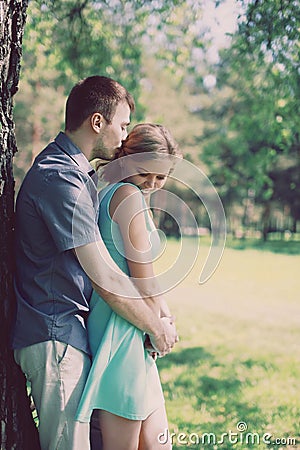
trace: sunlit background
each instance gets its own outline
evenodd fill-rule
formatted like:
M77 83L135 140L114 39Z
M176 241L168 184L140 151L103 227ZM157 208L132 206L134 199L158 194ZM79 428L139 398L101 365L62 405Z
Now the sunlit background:
M227 223L227 244L221 261L214 275L203 285L198 284L199 275L210 246L210 219L198 197L188 189L171 181L166 187L183 198L194 213L198 226L181 230L166 216L160 215L160 226L168 238L168 265L182 244L192 249L194 239L200 239L200 251L195 265L179 286L166 295L176 316L181 340L172 354L158 362L166 398L171 432L175 433L174 448L270 448L262 440L265 432L272 436L272 448L300 448L299 436L300 320L299 292L300 234L300 113L299 109L300 87L299 44L300 14L299 0L225 0L84 1L80 0L49 1L30 0L24 38L20 88L15 98L14 116L19 151L14 160L17 190L34 157L63 128L66 97L74 83L87 76L97 74L107 75L121 82L135 97L137 108L131 124L143 121L160 123L168 127L181 146L185 159L204 171L215 187L224 205ZM214 433L216 441L204 446L192 442L180 443L177 437L181 433ZM220 435L238 431L239 442L218 443ZM246 431L259 434L254 443L245 445ZM247 425L247 430L240 432L236 425L243 420ZM165 260L157 261L157 270L164 270Z

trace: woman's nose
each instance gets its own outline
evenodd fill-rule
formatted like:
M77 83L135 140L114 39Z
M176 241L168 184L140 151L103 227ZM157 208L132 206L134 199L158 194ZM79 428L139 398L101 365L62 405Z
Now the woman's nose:
M148 177L147 180L147 187L152 188L155 186L155 181L154 177Z

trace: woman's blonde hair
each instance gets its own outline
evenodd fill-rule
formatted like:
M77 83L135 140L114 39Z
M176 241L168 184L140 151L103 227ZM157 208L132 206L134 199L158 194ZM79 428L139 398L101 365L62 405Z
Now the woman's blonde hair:
M154 157L158 154L164 155L166 156L171 155L175 157L182 158L182 153L179 148L178 144L168 130L168 129L161 125L149 123L144 123L134 126L134 127L123 142L122 145L115 155L115 160L120 160L120 164L118 166L114 161L112 164L108 164L104 169L103 178L108 181L112 181L116 179L117 171L120 175L120 168L122 165L122 158L131 155L150 153ZM177 158L173 158L174 166Z

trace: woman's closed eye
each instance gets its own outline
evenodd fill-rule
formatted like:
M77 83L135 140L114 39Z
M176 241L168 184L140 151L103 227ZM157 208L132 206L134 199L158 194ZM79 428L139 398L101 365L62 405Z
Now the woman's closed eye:
M158 175L157 174L156 179L160 180L164 180L166 179L166 175ZM139 173L138 175L144 178L146 178L151 174L147 173Z

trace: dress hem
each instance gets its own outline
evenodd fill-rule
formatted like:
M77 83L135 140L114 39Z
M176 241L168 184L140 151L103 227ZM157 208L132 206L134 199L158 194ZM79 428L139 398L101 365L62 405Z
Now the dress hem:
M117 416L125 418L131 420L142 421L147 419L153 412L157 410L160 406L156 406L158 407L152 409L146 416L144 414L143 416L134 414L127 414L117 411L113 410L110 408L98 407L94 407L89 416L83 416L85 417L80 416L75 419L76 421L84 423L86 422L90 422L91 416L94 409L106 411ZM164 404L164 403L165 402L161 403Z

